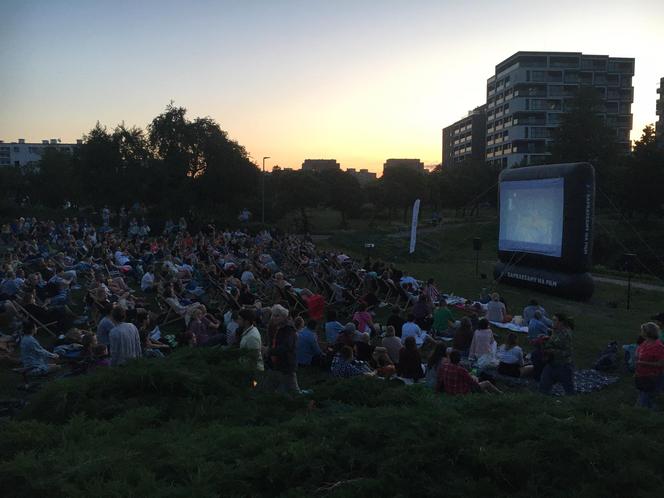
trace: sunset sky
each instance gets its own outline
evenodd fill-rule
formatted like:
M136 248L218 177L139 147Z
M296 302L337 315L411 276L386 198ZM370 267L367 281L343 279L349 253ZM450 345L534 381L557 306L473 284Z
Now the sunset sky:
M97 120L111 128L120 122L143 127L172 100L188 109L190 118L209 115L232 137L246 147L257 164L263 156L272 156L268 166L299 167L305 158L336 158L343 166L381 171L386 157L414 157L432 165L441 161L441 129L484 102L486 83L496 64L519 50L573 51L636 58L633 138L638 137L644 125L655 121L656 88L664 72L664 0L609 1L398 1L388 0L230 1L63 1L0 0L3 21L0 30L0 93L3 103L0 113L0 140L13 141L20 137L32 142L51 137L71 142L91 129Z

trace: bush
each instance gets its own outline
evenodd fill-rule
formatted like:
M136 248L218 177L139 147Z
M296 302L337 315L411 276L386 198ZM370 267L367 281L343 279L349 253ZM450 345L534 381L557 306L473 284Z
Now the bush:
M664 483L660 467L664 454L662 419L632 407L605 404L588 396L555 401L535 394L481 395L454 398L436 395L422 386L407 386L370 379L318 379L311 398L290 399L250 389L249 376L235 352L185 350L163 361L141 361L86 377L55 382L38 395L21 419L6 424L0 440L0 486L11 496L425 496L634 496L658 493Z

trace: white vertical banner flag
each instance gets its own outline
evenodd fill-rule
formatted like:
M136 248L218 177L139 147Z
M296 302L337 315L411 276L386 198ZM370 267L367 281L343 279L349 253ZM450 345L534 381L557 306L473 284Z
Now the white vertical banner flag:
M412 218L411 230L410 243L409 254L411 254L415 251L416 241L416 237L418 220L420 204L420 199L417 199L414 203L413 207Z

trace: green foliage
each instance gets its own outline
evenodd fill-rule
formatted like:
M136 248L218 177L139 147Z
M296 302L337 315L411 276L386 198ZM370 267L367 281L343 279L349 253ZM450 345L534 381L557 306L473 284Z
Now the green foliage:
M638 496L656 492L664 483L659 467L664 455L664 443L656 436L664 430L663 419L625 405L603 403L586 396L555 401L535 394L482 395L454 398L437 395L422 386L405 386L373 379L332 380L301 373L301 383L313 382L313 397L290 399L250 389L237 352L185 350L162 361L141 361L86 377L59 381L40 393L21 419L6 424L0 437L0 486L12 496L312 496L318 494L333 496L508 496Z
M602 115L602 103L596 89L592 87L580 86L574 97L566 102L566 108L561 117L560 126L554 130L550 162L554 163L577 162L590 162L595 168L598 185L602 188L607 188L612 184L614 170L620 154L616 139L615 131L607 126Z

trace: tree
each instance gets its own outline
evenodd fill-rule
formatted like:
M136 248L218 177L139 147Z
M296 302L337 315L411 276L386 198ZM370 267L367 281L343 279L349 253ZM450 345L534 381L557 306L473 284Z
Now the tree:
M256 193L259 174L257 166L251 162L245 149L236 142L228 139L227 133L211 118L198 118L191 122L186 117L186 109L174 106L172 102L166 108L164 112L155 118L149 126L149 141L159 162L160 189L164 210L194 216L193 207L210 213L221 205L231 209L238 209L240 204Z
M117 195L126 185L126 179L118 177L118 165L120 161L117 145L112 136L103 125L98 122L84 138L84 143L79 149L73 159L73 172L77 182L76 197L79 202L95 206L114 205L120 206L121 200L117 203Z
M391 214L394 209L400 208L403 209L403 217L404 223L407 223L407 215L409 209L417 198L423 197L425 190L425 186L424 173L414 169L405 165L395 165L385 170L379 181L382 188L383 197L382 202L387 206Z
M48 207L55 208L61 208L65 202L75 200L77 191L73 173L72 158L70 154L49 146L44 151L41 159L38 165L29 175L31 186L31 199Z
M641 138L635 142L632 155L623 161L618 177L621 187L619 191L620 202L623 209L630 217L636 212L640 213L646 221L652 214L660 214L662 205L661 187L664 183L664 150L658 146L654 126L648 125L644 128Z
M347 219L349 215L358 210L362 204L363 194L362 189L356 177L350 173L338 170L330 170L319 173L319 180L324 187L321 192L322 199L325 204L333 209L339 211L341 218L341 228L347 228Z
M619 155L615 132L605 124L604 119L600 114L603 104L595 88L581 85L573 98L566 101L566 112L562 115L560 125L553 133L553 143L551 149L551 163L578 162L589 162L594 166L598 183L602 188L610 185L612 170L616 163Z
M275 194L275 207L277 212L286 213L294 211L299 211L302 223L302 231L306 233L310 231L310 224L306 209L319 206L322 202L320 177L316 174L312 172L300 170L294 171L282 171L271 174L271 181Z

